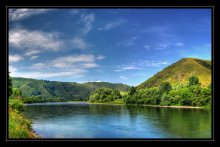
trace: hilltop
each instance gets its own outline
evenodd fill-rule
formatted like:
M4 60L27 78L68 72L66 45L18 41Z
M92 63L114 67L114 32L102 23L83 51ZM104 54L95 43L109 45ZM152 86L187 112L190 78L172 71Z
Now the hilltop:
M141 89L159 86L162 82L169 82L173 85L178 84L183 84L187 83L189 77L193 75L197 76L198 77L200 81L202 86L207 86L210 84L211 80L211 66L212 68L211 61L209 60L203 60L195 58L183 58L177 62L165 68L161 71L156 74L152 77L137 86L137 89Z

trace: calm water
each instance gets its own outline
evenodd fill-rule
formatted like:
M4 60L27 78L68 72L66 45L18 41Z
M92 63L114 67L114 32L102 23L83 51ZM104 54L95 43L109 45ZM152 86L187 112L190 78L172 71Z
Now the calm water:
M71 102L65 103L55 103L33 104L26 105L24 115L31 120L33 129L43 138L211 138L211 111L200 109L187 109L165 108L161 108L142 106L109 105L92 104Z

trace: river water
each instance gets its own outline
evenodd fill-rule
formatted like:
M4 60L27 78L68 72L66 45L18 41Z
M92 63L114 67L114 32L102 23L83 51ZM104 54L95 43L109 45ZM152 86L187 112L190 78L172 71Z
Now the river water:
M26 104L24 113L26 117L32 121L33 130L43 138L71 138L78 139L82 138L97 139L101 139L105 138L110 139L119 138L123 139L128 138L157 139L157 138L162 139L173 138L177 139L188 138L192 139L203 138L211 138L211 111L202 109L190 109L168 108L151 107L147 106L121 105L99 104L90 104L83 102L59 102L55 103Z

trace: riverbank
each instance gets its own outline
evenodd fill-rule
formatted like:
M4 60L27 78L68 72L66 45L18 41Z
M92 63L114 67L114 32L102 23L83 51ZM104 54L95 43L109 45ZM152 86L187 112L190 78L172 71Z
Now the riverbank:
M93 104L108 105L125 105L140 106L154 107L167 108L172 108L187 109L211 109L211 107L205 106L201 107L195 106L169 106L153 105L139 104L127 104L123 102L105 102L107 103L92 102L92 103L88 101L68 101L64 102L50 102L34 103L24 103L24 105L46 105L50 104L50 105L54 104L69 103L69 104L74 103L82 103Z
M24 109L24 103L22 102L20 97L12 97L14 98L9 98L8 111L8 127L9 139L21 139L36 138L40 138L40 136L35 132L34 131L31 126L31 121L30 121L26 118L25 117L22 113Z
M36 138L34 139L40 138L40 136L32 130L31 123L30 121L23 116L23 114L22 114L16 110L13 109L9 107L8 113L9 115L9 121L8 125L9 133L9 139L25 139L32 138L30 139Z
M209 107L205 107L207 106L202 107L192 106L168 106L154 105L138 104L127 104L123 102L105 102L107 103L92 102L92 103L88 101L67 101L65 102L50 102L34 103L26 103L23 105L44 105L53 104L68 103L82 103L93 104L108 105L126 105L141 106L155 107L168 108L174 108L189 109L212 109Z
M205 107L188 106L166 106L156 105L152 105L138 104L130 104L120 103L120 104L112 102L104 103L97 103L99 102L92 103L88 102L86 103L93 104L101 104L116 105L125 105L140 106L144 106L153 107L168 108L174 108L189 109L209 109Z
M153 105L142 105L144 106L155 107L168 108L177 108L190 109L188 108L193 109L203 109L203 107L187 106L167 106Z

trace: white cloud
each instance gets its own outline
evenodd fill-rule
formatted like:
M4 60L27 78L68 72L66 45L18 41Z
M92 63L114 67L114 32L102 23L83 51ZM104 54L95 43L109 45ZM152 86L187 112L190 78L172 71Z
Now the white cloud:
M10 75L11 77L11 74L16 72L18 69L13 66L9 66L9 72L11 73Z
M82 35L85 35L91 30L93 22L95 21L95 15L93 13L87 14L83 14L85 13L81 14L81 20L80 21L84 23L84 26L82 30Z
M18 8L14 9L9 9L9 20L12 21L17 21L25 19L32 16L42 14L47 12L51 10L49 9L29 9Z
M160 43L156 46L155 50L162 50L167 49L170 45L170 43L166 42L162 43Z
M126 20L125 19L121 19L123 20L114 21L107 24L102 27L98 28L98 30L109 30L117 27L126 22Z
M29 59L33 60L38 58L40 56L31 56L31 58Z
M54 60L54 61L59 62L67 62L72 63L87 62L94 62L95 60L95 59L94 55L71 55L73 56L68 56L60 57Z
M23 58L23 57L19 55L9 55L9 62L18 62L24 59Z
M54 59L51 63L52 66L58 68L75 68L86 69L91 68L98 67L98 64L95 63L95 60L99 60L93 55L74 55L70 56L67 56L61 57Z
M17 77L32 78L39 78L43 79L46 78L61 77L65 76L66 77L80 77L84 76L84 75L86 71L81 69L76 69L68 71L64 71L48 72L12 72L11 76L13 77Z
M178 47L183 47L185 45L183 43L180 42L173 44Z
M85 69L97 67L99 66L95 63L84 63L80 66L82 66L82 68L87 68Z
M95 58L98 60L101 60L105 58L105 56L99 55Z
M90 47L90 45L86 43L84 39L80 37L74 37L72 41L72 44L73 48L82 49L84 49Z
M128 66L126 67L121 68L124 70L130 70L141 69L143 68L132 66Z
M28 56L34 55L40 53L40 51L38 50L29 50L23 55Z
M124 76L120 76L121 79L127 80L128 78Z
M120 72L124 70L117 69L113 71Z
M79 23L83 24L82 25L82 28L80 29L80 33L78 34L70 41L71 47L73 46L73 48L81 49L85 49L86 48L91 47L91 45L87 43L83 37L84 36L89 33L92 27L92 25L95 20L95 15L92 13L89 14L81 13ZM74 14L77 14L81 12L78 10L71 10L70 12Z
M159 67L159 66L168 64L170 62L165 62L157 61L153 61L145 66L150 67Z
M31 67L32 69L36 69L39 70L44 68L48 66L44 63L35 63L37 64L33 64Z
M17 28L9 31L9 46L12 47L23 49L27 49L31 50L36 49L43 49L56 51L62 48L64 44L63 43L58 37L57 33L47 33L40 31L31 31L24 29ZM29 54L31 53L26 53ZM32 53L33 55L33 52Z
M117 66L116 65L116 69L114 69L115 72L119 72L131 70L140 70L144 69L148 67L160 67L160 66L168 64L170 62L162 61L152 61L139 59L137 62L130 63L125 65Z

